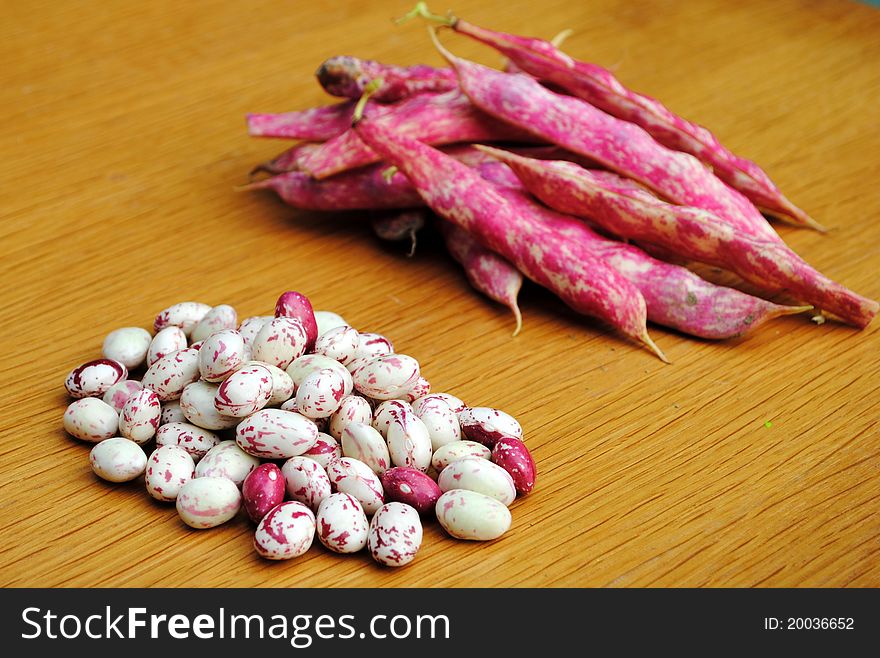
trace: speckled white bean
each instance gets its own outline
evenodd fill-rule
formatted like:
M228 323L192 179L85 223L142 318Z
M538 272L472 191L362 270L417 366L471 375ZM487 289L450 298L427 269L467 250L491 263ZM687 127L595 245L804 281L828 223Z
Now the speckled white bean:
M199 379L200 375L198 363L198 349L188 348L165 356L148 368L142 379L143 386L154 391L162 402L179 399L185 387Z
M345 380L338 369L332 368L324 368L310 374L301 382L296 391L296 403L298 412L309 418L327 418L338 409L342 399L345 395Z
M371 361L374 357L368 357L359 357L355 358L350 361L344 366L348 372L352 375L365 365Z
M331 484L325 469L315 460L302 456L297 456L289 459L283 464L281 471L285 481L286 490L289 497L306 505L315 512L321 502L331 494Z
M373 419L373 413L367 400L357 395L348 395L342 399L338 408L330 417L328 427L330 435L337 439L341 439L343 431L348 424L354 422L363 423L370 425Z
M441 472L450 464L460 459L467 457L474 457L488 460L491 455L491 451L485 446L477 442L465 440L450 443L440 447L434 453L432 459L432 465L437 472Z
M231 375L220 384L214 399L214 407L221 414L242 418L247 416L266 406L271 398L273 382L271 373L266 366L253 362L244 366Z
M343 325L332 329L319 336L315 344L314 352L331 358L345 365L355 358L359 343L359 334L357 330L347 325Z
M254 339L264 325L274 319L274 316L271 315L267 316L254 316L244 319L238 329L244 340L246 345L252 347Z
M403 466L415 468L424 472L431 465L432 445L428 430L424 423L410 410L399 412L392 410L387 432L387 439L389 452L392 464L396 466Z
M246 365L255 364L259 364L268 369L272 379L272 393L266 406L272 407L280 405L290 399L293 395L295 388L292 380L288 374L282 369L272 365L256 361L251 361Z
M334 368L338 370L345 380L346 388L345 395L351 394L353 387L352 378L347 369L338 362L324 355L308 354L295 359L285 370L290 377L297 389L306 377L312 373L325 368Z
M110 387L103 395L102 400L114 408L118 412L120 412L125 403L131 395L143 389L141 382L134 380L128 379L117 383Z
M162 403L162 407L160 419L160 426L177 422L186 422L186 419L181 408L180 407L179 400L173 400Z
M233 427L239 422L239 418L222 414L215 409L214 400L220 385L204 381L198 381L186 386L180 399L181 410L189 422L201 428L211 430L219 430Z
M235 310L232 306L222 304L212 308L203 317L192 331L191 338L192 342L205 340L212 334L222 330L232 329L236 329L237 325L237 314Z
M231 329L216 332L203 341L198 353L199 357L199 370L202 378L209 382L219 382L227 378L245 362L245 348L243 339L237 331Z
M176 508L181 519L189 526L198 529L204 529L218 526L232 519L237 513L241 505L241 495L237 486L229 479L222 477L203 477L190 479L180 487L176 500Z
M357 348L353 358L360 358L371 359L380 356L393 353L394 351L393 343L386 337L381 334L367 332L359 334L359 339Z
M388 354L373 359L357 370L353 375L355 389L367 396L382 400L400 398L416 384L420 376L419 365L415 359L409 356L400 354Z
M177 351L187 348L187 338L182 329L176 326L170 326L161 330L153 337L148 349L146 360L148 366L152 366L158 360L167 355L172 354Z
M102 347L102 353L105 358L120 362L130 370L135 369L144 364L152 338L149 332L140 327L124 327L110 332L104 339Z
M431 385L429 381L421 375L414 386L401 397L403 399L411 403L420 398L430 393Z
M323 500L320 505L316 514L317 536L320 542L326 547L334 552L346 554L358 552L366 546L370 525L362 506L358 500L349 494L345 493L334 493Z
M486 541L497 539L509 529L512 519L509 509L496 499L477 492L461 489L454 489L444 493L438 500L435 507L436 517L446 532L456 538L469 540Z
M308 457L316 461L326 470L330 462L342 456L341 446L335 438L323 432L319 432L315 445L305 452L303 456Z
M71 435L81 440L96 443L110 438L117 434L119 416L115 409L101 400L89 397L74 401L67 408L63 417L63 427Z
M416 400L412 403L414 409L418 413L420 406L429 400L435 398L440 399L446 403L453 412L457 414L467 409L467 405L460 399L450 394L442 392L431 393Z
M259 460L241 450L234 440L226 440L220 442L209 450L196 466L195 477L224 477L234 482L236 486L240 488L246 476L260 464Z
M285 459L301 455L316 444L319 429L312 421L298 413L279 409L262 409L239 423L236 429L236 442L246 453L265 459Z
M342 457L335 460L328 465L327 472L332 485L336 491L350 494L358 500L362 505L366 514L371 516L384 502L384 495L381 483L379 479L369 466L359 460L347 457Z
M344 456L353 458L361 461L368 465L375 474L381 475L391 466L388 446L380 433L367 423L353 422L347 425L342 433L341 442L342 451Z
M314 311L314 314L317 326L317 332L319 336L336 327L349 324L341 316L333 312L327 311Z
M90 451L90 464L94 473L103 479L112 482L124 482L132 480L143 474L146 468L147 456L139 445L128 439L116 437L100 442Z
M153 438L159 425L161 414L161 406L157 394L150 389L145 388L130 396L120 412L118 427L120 434L138 444L142 444Z
M381 403L375 408L372 425L383 437L387 439L388 427L393 418L399 417L403 414L413 412L411 405L403 400L389 400Z
M220 442L219 437L212 432L189 423L176 421L161 425L156 432L156 443L157 447L168 445L177 446L185 450L196 462L203 458L208 451Z
M508 437L519 439L523 439L523 431L519 422L509 414L496 409L485 407L474 407L466 409L458 414L462 435L468 439L479 442L491 448L501 439Z
M448 404L440 397L419 398L418 411L413 404L413 411L423 422L428 430L431 441L433 452L447 444L461 440L460 426L457 414L450 409Z
M97 359L85 363L72 370L65 379L65 387L71 397L79 399L89 397L102 397L109 388L115 384L126 379L128 375L127 368L120 362L110 359Z
M258 525L254 538L254 547L258 554L267 559L280 560L296 558L306 553L312 544L315 534L316 526L314 513L306 506L296 501L289 501L280 504L268 512Z
M403 566L413 561L421 545L423 532L418 512L411 506L398 502L391 502L383 505L374 515L370 523L367 546L374 560L386 566L395 567Z
M516 499L516 491L514 483L509 473L501 467L483 458L465 457L451 463L443 469L438 478L438 485L443 492L449 491L453 489L465 489L489 496L508 506Z
M297 358L305 352L308 340L306 330L301 322L297 319L286 317L277 317L266 323L257 334L252 343L252 358L285 369Z
M192 456L180 446L174 445L160 445L150 456L147 463L145 478L146 489L150 496L161 501L172 501L176 499L180 489L185 483L195 477L195 466Z
M154 321L154 331L158 332L168 326L177 326L183 329L184 333L188 336L211 308L209 305L198 302L181 302L168 307L160 312L156 317Z

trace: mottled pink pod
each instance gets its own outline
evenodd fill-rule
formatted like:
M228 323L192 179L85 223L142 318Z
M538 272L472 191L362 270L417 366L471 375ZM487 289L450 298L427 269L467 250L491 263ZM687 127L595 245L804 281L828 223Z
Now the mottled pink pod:
M174 400L162 403L162 409L160 419L160 427L167 424L174 423L179 423L187 421L180 406L179 400Z
M335 552L345 554L354 553L363 549L367 542L369 527L369 522L361 504L357 499L346 493L333 493L324 499L321 503L316 514L317 536L320 542L329 549Z
M329 418L339 407L342 400L346 395L345 388L345 379L338 368L325 368L311 373L301 382L296 391L296 405L298 412L309 418Z
M144 364L147 352L152 339L151 335L141 327L124 327L111 332L105 337L102 347L102 357L122 363L130 370L136 369Z
M523 431L519 422L507 413L496 409L485 407L473 407L464 410L458 414L462 435L468 439L481 443L491 449L501 438L523 439Z
M222 414L213 405L219 388L218 384L202 381L198 381L186 386L180 399L181 410L188 422L206 430L218 430L232 428L239 422L239 418Z
M67 408L63 417L63 425L66 432L80 440L96 443L113 437L117 433L119 416L115 409L101 400L89 397L73 401Z
M340 440L343 431L348 424L355 422L369 425L372 423L373 415L372 410L369 403L366 399L356 395L348 395L342 399L338 408L330 417L328 426L329 434L335 438Z
M404 414L413 412L412 406L407 402L403 400L387 400L379 404L375 409L372 424L373 428L380 432L381 435L387 439L388 426L394 418L400 417Z
M167 445L177 446L185 450L192 458L196 462L203 458L211 448L220 443L219 437L210 431L186 422L170 422L159 427L156 433L156 444L158 448Z
M188 343L186 335L180 327L174 326L168 326L159 331L153 338L148 348L146 359L147 366L151 366L163 357L183 349L187 348Z
M272 463L265 463L252 470L244 480L242 486L242 504L249 518L255 523L259 523L270 510L283 502L286 490L284 478L278 466Z
M491 457L492 461L503 469L512 477L517 493L523 495L528 494L534 488L536 477L536 468L535 463L528 449L522 441L511 438L503 438L497 442L492 450Z
M427 223L429 213L424 209L406 209L383 214L372 218L370 223L374 234L381 240L394 242L408 240L411 245L407 257L413 257L417 246L417 233L424 228Z
M418 416L410 410L402 413L391 413L391 420L388 426L387 435L388 448L392 463L396 466L403 466L415 468L425 472L431 464L432 450L432 445L428 429Z
M380 400L387 400L403 397L417 382L420 375L419 364L414 358L401 354L387 354L373 359L360 368L352 375L355 389L365 395Z
M262 137L294 139L318 142L323 142L340 134L350 127L355 103L350 101L330 105L315 107L304 110L279 113L249 113L246 117L249 136Z
M360 332L359 337L358 346L354 356L357 358L364 358L371 359L380 356L389 354L394 352L393 344L390 339L380 334L367 332Z
M272 375L266 366L257 363L253 363L242 367L221 383L217 391L214 401L214 407L220 413L228 416L243 417L247 416L266 406L271 398L273 382Z
M70 396L77 399L89 397L102 397L111 386L127 378L128 370L122 363L109 359L97 359L83 364L72 370L65 379L65 387Z
M385 471L381 476L381 480L386 500L410 505L422 515L433 515L436 502L442 493L437 483L422 471L408 467L395 467Z
M492 497L473 491L462 489L453 489L442 494L435 505L435 513L440 524L448 534L459 539L482 541L489 541L499 538L509 529L512 519L510 511L504 504Z
M316 512L321 502L331 494L331 484L325 469L314 460L303 456L297 456L289 459L282 466L281 471L286 484L286 490L289 497L306 505L312 510Z
M341 447L335 438L323 432L319 432L318 437L314 445L302 455L318 462L326 471L331 462L342 456L342 452Z
M143 389L143 385L139 381L129 379L118 382L107 389L102 398L105 403L111 406L119 412L131 395Z
M234 440L225 440L212 447L198 463L195 470L196 477L222 477L228 479L240 488L244 480L260 463L258 459L242 451Z
M457 414L468 407L462 400L455 396L448 393L439 392L437 393L432 393L414 401L412 404L413 410L419 415L421 410L421 405L426 403L432 399L436 398L441 400L446 403L453 412Z
M130 481L144 474L147 462L147 457L142 448L130 439L116 437L108 439L95 445L89 456L91 468L96 475L109 482L125 482Z
M239 423L236 429L236 441L245 452L254 456L265 459L286 459L302 454L314 446L318 435L318 428L311 420L295 412L278 409L262 409Z
M380 433L368 424L360 422L353 422L346 425L341 436L341 444L343 455L363 462L369 466L372 471L380 475L390 467L390 459L388 447L384 439Z
M274 319L274 316L254 316L244 319L238 329L246 345L252 348L254 339L264 325Z
M285 291L276 302L275 313L276 318L281 317L293 318L299 320L305 330L307 338L306 351L312 351L318 335L317 324L310 300L304 294L294 291Z
M199 356L199 369L202 378L209 382L220 382L227 378L245 362L246 358L244 341L240 334L234 329L227 329L214 333L202 342L198 352Z
M192 456L182 447L175 445L159 445L148 459L145 476L146 489L150 496L157 500L168 502L176 499L181 487L191 479L195 477L195 466Z
M489 496L508 506L515 500L516 490L512 477L505 469L486 459L470 457L466 457L452 462L440 472L437 483L443 493L454 489L465 489Z
M421 545L423 533L418 512L411 506L398 502L390 502L382 506L374 515L370 524L367 546L373 559L386 566L393 567L403 566L412 562Z
M465 440L461 440L444 445L437 449L432 456L432 467L439 473L450 464L457 460L469 457L481 458L488 460L491 456L491 450L482 444L475 441Z
M254 546L257 553L264 558L274 560L282 560L296 558L306 553L313 542L316 527L314 513L306 506L294 500L280 504L268 512L259 523L254 538Z
M156 317L153 324L154 330L157 333L166 327L171 326L176 326L181 328L188 337L189 335L211 308L209 305L197 302L182 302L173 305L160 312Z
M421 375L414 386L404 394L403 399L408 402L411 403L420 398L430 393L431 385L429 381Z
M453 70L446 68L437 68L425 65L398 66L349 56L335 56L323 62L316 73L319 83L331 95L357 100L363 95L366 85L374 80L381 79L382 83L375 93L371 95L371 100L382 102L394 102L419 93L449 91L457 88L457 79ZM349 125L351 120L351 110L349 110Z
M286 317L277 317L264 325L253 340L252 347L252 358L280 368L285 369L297 358L303 355L307 348L308 338L306 330L302 322L298 319Z
M206 313L193 330L191 336L192 342L202 341L208 338L212 334L224 330L236 329L238 325L236 310L231 306L225 304L216 306Z
M331 358L345 365L355 358L359 343L359 333L351 326L340 326L326 332L317 339L314 346L314 352Z
M417 398L413 403L413 411L425 425L429 434L433 452L447 444L460 441L461 437L460 425L457 414L450 409L449 404L439 396L428 395Z
M241 495L237 486L231 480L221 477L201 477L188 480L180 487L176 500L176 507L179 517L189 526L196 529L205 529L218 526L232 519L237 513L241 505Z
M130 396L121 410L118 427L120 435L142 445L153 438L159 425L161 414L161 406L157 394L149 389L145 388Z
M348 493L357 499L362 505L366 514L371 516L384 502L384 495L380 480L368 465L356 459L348 457L341 457L328 464L327 473L334 491Z

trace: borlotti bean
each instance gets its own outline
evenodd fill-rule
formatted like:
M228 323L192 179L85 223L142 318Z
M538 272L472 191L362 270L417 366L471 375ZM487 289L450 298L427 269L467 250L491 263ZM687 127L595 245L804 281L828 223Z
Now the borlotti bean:
M237 513L241 505L241 495L237 486L229 479L222 477L197 477L188 481L181 486L176 499L176 508L181 519L188 525L196 529L204 529L218 526L232 519Z
M184 331L186 335L190 335L197 325L210 310L211 306L203 303L195 302L182 302L173 305L160 312L156 317L153 324L154 331L157 333L168 326L175 326L179 327Z
M438 485L443 492L449 491L453 489L465 489L489 496L508 506L512 503L516 496L516 491L514 483L507 471L490 461L485 459L470 457L465 457L450 464L439 473Z
M201 428L211 430L218 430L230 428L236 426L240 420L239 418L222 414L215 409L214 402L219 388L218 384L201 380L188 385L184 390L180 400L181 409L184 415L189 422Z
M381 435L387 439L387 433L389 425L394 417L398 417L403 414L413 412L411 405L407 402L403 400L390 400L380 403L375 409L372 425Z
M349 373L353 375L355 372L365 365L375 357L356 357L347 363L345 367Z
M190 338L193 342L205 340L212 334L222 330L232 329L236 329L237 325L237 313L234 308L228 305L222 304L214 307L205 314L193 331Z
M327 472L332 486L336 491L351 494L360 502L368 515L372 515L384 502L384 495L380 480L368 465L356 459L344 457L335 460L328 465Z
M186 386L199 380L200 374L198 363L199 350L192 348L187 348L162 357L157 362L150 366L144 375L141 382L144 387L153 390L162 402L179 399Z
M402 398L411 403L420 398L430 393L431 385L429 381L422 376L420 376L415 384Z
M380 400L387 400L404 396L416 383L420 375L419 364L415 359L409 356L400 354L388 354L374 358L353 373L354 388L364 395Z
M350 494L344 493L333 493L324 499L319 506L316 516L317 534L319 540L325 547L337 553L355 553L366 547L370 524L360 502Z
M153 438L159 425L161 414L161 406L157 394L150 389L144 388L130 396L122 408L119 419L118 428L120 434L138 444L143 444Z
M292 559L305 554L311 546L315 535L316 526L314 513L304 504L294 501L288 501L280 504L271 510L259 523L254 538L254 547L258 554L267 559L276 560Z
M336 327L346 325L348 324L344 318L337 314L329 311L313 311L317 326L317 332L319 336Z
M179 423L186 422L186 419L180 407L179 400L173 400L162 403L161 407L160 426L175 422Z
M518 494L524 495L530 493L534 487L536 476L536 467L533 459L527 447L522 441L511 438L503 438L496 443L491 454L491 460L505 470L511 476Z
M385 471L381 476L381 482L386 500L394 502L404 503L416 509L420 514L425 515L433 514L435 505L442 493L437 483L425 473L416 469L408 467L395 467Z
M132 480L142 475L146 469L147 457L139 445L128 439L116 437L100 442L90 451L90 462L93 472L101 478L110 482L124 482Z
M304 294L294 291L286 291L278 298L275 308L275 316L295 319L300 322L306 333L307 339L306 350L313 351L318 334L318 327L310 300Z
M313 354L307 354L296 359L286 368L286 372L291 378L294 384L295 388L299 387L304 379L313 372L326 368L334 368L339 370L346 384L345 395L349 395L353 389L353 385L351 376L347 369L338 362L333 359L323 355Z
M432 466L438 473L443 471L448 465L460 459L471 457L489 460L491 456L491 452L487 447L480 443L473 441L463 440L450 443L440 447L434 453L432 457Z
M256 336L265 324L274 319L274 316L254 316L244 319L238 329L246 345L252 347Z
M389 354L394 353L394 346L390 339L380 334L367 332L359 333L358 345L353 358L361 358L370 359Z
M219 382L225 379L235 371L246 361L244 340L236 330L228 329L214 333L204 340L198 352L199 356L199 370L202 378L209 382Z
M160 445L150 456L148 460L145 477L146 488L149 495L158 500L167 502L176 500L181 487L195 477L195 464L191 455L182 447L175 445Z
M131 370L138 368L144 363L152 338L149 332L140 327L124 327L111 332L105 337L102 348L102 353L104 357L121 363Z
M242 367L222 382L217 390L214 400L214 407L221 414L242 418L250 415L266 406L272 397L273 385L272 373L264 365L253 362Z
M435 505L435 511L437 519L446 532L456 538L468 540L487 541L497 539L509 529L512 518L509 510L505 505L494 498L472 491L461 489L453 489L442 494Z
M119 416L114 408L97 398L88 397L76 400L67 407L63 417L63 425L66 432L80 440L97 443L115 436L118 429Z
M352 422L346 426L342 433L341 444L343 455L362 461L370 467L372 471L381 476L391 465L391 461L388 446L381 434L370 425L359 422Z
M429 434L432 446L432 451L436 452L442 446L461 440L460 424L456 413L452 411L447 403L440 397L425 396L413 401L413 411L426 427Z
M348 395L342 399L337 410L330 416L328 426L329 434L337 439L341 439L343 431L348 424L353 423L364 423L368 425L372 424L373 413L367 400L357 395Z
M115 384L126 379L128 375L126 366L115 360L103 358L87 362L72 370L68 375L65 381L65 386L69 395L74 398L102 397L109 388Z
M283 502L286 491L285 480L279 467L272 463L264 463L250 472L244 480L242 486L242 504L247 514L252 521L258 523L273 508Z
M237 487L241 487L244 480L260 463L258 459L242 451L234 440L225 440L210 449L196 466L196 477L224 477L233 482Z
M421 545L423 532L418 512L411 506L398 502L391 502L383 505L374 515L370 523L367 545L372 557L381 564L392 567L404 566L413 560Z
M339 369L333 368L325 368L311 373L301 382L296 391L296 403L298 412L310 419L329 418L338 408L345 394L345 378Z
M139 382L135 380L128 379L119 382L107 389L102 398L105 403L113 407L118 412L120 412L125 403L132 394L143 389L143 385Z
M307 457L297 456L289 459L285 462L281 469L286 485L287 494L290 498L306 505L316 512L322 500L331 495L331 484L325 469L315 461Z
M460 399L448 393L442 392L438 393L431 393L424 398L426 399L433 397L438 397L448 404L450 408L454 413L458 414L468 408L466 404ZM413 404L415 408L419 402L417 399Z
M272 380L272 393L266 406L272 407L280 405L290 399L293 395L295 388L292 380L286 372L276 366L256 361L250 361L247 365L258 364L269 370Z
M252 358L285 369L297 358L304 354L308 343L308 337L303 323L296 319L287 317L276 317L262 327L254 339L252 345Z
M330 462L342 456L341 446L335 438L323 432L319 432L318 437L314 445L302 455L316 461L326 470Z
M220 438L211 431L186 422L175 422L160 425L156 433L156 444L158 448L167 445L178 446L186 451L196 462L203 458L211 448L220 443Z
M464 410L458 414L462 434L466 438L483 444L491 449L501 438L508 438L523 439L523 429L517 420L503 411L486 407L473 407Z
M343 325L330 330L319 336L315 343L315 353L323 355L333 359L344 365L356 358L359 345L359 334L357 330L347 325Z
M253 414L239 423L236 428L236 442L247 453L263 459L285 459L301 455L315 445L318 435L318 428L312 421L298 413L279 409L264 409Z
M188 344L187 337L183 330L176 326L169 326L158 332L152 339L147 351L146 360L147 366L151 366L158 360L167 355L183 349L187 348Z
M403 466L412 467L425 472L430 465L432 456L432 443L427 427L410 409L399 413L392 413L392 417L387 429L387 441L392 464L396 466Z

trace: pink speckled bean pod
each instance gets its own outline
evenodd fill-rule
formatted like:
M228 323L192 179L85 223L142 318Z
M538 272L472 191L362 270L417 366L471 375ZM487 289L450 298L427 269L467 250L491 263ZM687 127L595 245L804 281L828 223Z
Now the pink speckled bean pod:
M275 318L285 317L299 320L305 330L307 339L305 351L311 351L318 336L317 323L312 305L307 296L297 291L286 291L278 297L275 308Z
M66 378L65 387L69 395L74 398L96 397L101 398L110 387L126 379L128 375L128 369L121 363L111 359L102 358L87 362L73 369Z
M254 538L254 546L257 553L264 558L274 560L283 560L298 557L306 553L312 544L315 534L316 526L314 513L307 506L295 501L289 501L280 504L271 510L259 523Z
M414 560L423 538L423 531L418 512L411 506L398 502L390 502L382 506L374 515L370 524L367 546L373 559L386 566L399 567L408 564Z
M427 221L427 212L423 209L409 209L393 213L378 216L371 219L371 227L375 235L382 240L389 241L400 241L409 240L410 248L407 256L411 257L415 254L417 243L417 233L423 229Z
M621 237L659 245L680 256L729 269L770 294L782 289L858 327L865 327L877 313L878 303L864 298L821 275L785 245L744 236L709 212L698 209L668 204L633 183L610 172L586 170L571 162L557 161L537 161L496 149L485 149L510 166L528 190L549 206L559 211L587 218Z
M254 181L259 174L264 173L272 176L283 173L297 171L301 160L308 153L317 150L321 147L321 143L303 142L287 149L268 161L265 161L255 166L249 173L249 180ZM253 189L255 186L245 186L239 189L246 190Z
M498 441L492 450L491 460L506 471L512 477L517 493L523 495L527 494L533 490L536 478L536 468L534 460L525 444L520 440L508 437Z
M494 252L484 247L463 229L448 221L440 221L439 225L449 253L464 269L467 279L474 288L489 298L507 307L514 315L516 325L514 336L518 334L522 326L522 319L517 299L523 280L522 274L511 263Z
M296 139L318 142L323 142L340 134L350 127L355 102L347 101L337 104L317 107L304 110L280 113L249 113L246 117L249 136L262 137Z
M434 506L442 493L437 483L422 471L409 467L395 467L385 471L381 476L381 481L385 495L385 499L391 502L397 502L404 503L413 507L422 515L429 515L434 513Z
M535 141L525 132L494 120L475 108L465 95L456 90L440 94L424 94L399 102L393 112L385 113L374 119L388 129L392 129L400 136L436 145L458 142L489 141ZM321 179L384 159L361 140L357 132L349 130L306 155L300 162L300 169L316 178Z
M245 478L242 484L242 505L249 518L255 523L259 523L270 510L283 502L286 491L285 480L279 467L272 463L265 463L252 470Z
M369 531L369 522L361 504L355 497L345 493L333 493L322 501L316 514L317 528L317 537L324 546L337 553L345 554L358 552L363 549L366 544Z
M451 221L470 233L483 244L511 262L525 275L551 290L577 311L603 319L633 339L648 346L661 358L666 359L647 334L645 301L638 289L616 271L597 259L579 242L562 242L527 209L499 193L499 189L486 181L479 173L429 146L401 136L366 118L355 123L357 133L389 162L404 172L431 208L439 215Z
M457 79L454 72L447 68L437 68L425 65L398 66L349 56L335 56L323 62L316 73L319 83L331 95L352 99L357 99L361 97L367 84L374 79L382 79L382 85L371 98L380 102L393 102L419 93L449 91L457 88Z

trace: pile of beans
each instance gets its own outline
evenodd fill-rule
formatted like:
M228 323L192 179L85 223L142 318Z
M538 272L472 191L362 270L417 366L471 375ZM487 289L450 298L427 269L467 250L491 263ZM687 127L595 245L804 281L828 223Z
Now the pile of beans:
M64 383L73 399L63 417L64 429L77 439L96 444L89 455L92 471L104 480L121 483L143 477L148 494L159 501L175 502L181 521L196 529L216 527L232 519L242 510L256 525L254 548L261 556L274 561L298 557L308 551L315 537L333 553L355 553L366 547L377 562L393 567L411 563L422 542L422 519L436 518L448 534L459 539L494 540L505 534L511 525L510 503L534 489L536 470L519 422L505 412L486 407L469 407L450 393L433 393L415 358L397 353L386 336L357 331L335 313L314 310L306 296L289 290L280 296L273 316L254 316L239 322L233 307L182 301L156 315L153 334L139 327L118 328L104 338L103 357L77 366ZM146 368L140 380L130 378L130 371Z

